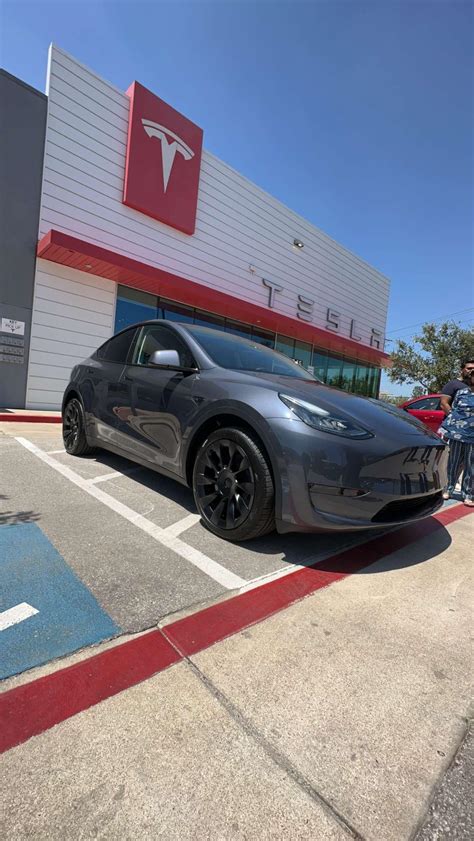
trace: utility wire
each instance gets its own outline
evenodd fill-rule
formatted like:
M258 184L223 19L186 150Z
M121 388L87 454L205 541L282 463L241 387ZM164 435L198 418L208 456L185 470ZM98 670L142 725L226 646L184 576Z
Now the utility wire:
M443 315L435 319L430 319L430 323L435 323L449 317L460 314L473 311L474 309L473 307L462 310L454 312L449 314ZM400 332L420 326L427 322L425 321L410 325L403 328L398 328L389 332L386 336L390 336L396 333ZM466 320L469 321L469 319Z
M405 341L405 342L409 341L413 338L412 334L411 334L404 337L396 336L394 338L386 337L385 340L386 343L393 343L397 341ZM455 323L459 326L465 325L472 325L473 323L472 319L465 319Z

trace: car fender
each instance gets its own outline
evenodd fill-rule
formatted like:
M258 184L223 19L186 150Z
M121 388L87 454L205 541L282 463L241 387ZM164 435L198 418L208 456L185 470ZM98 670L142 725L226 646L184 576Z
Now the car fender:
M246 403L224 399L211 402L194 421L192 427L186 431L183 440L181 469L184 477L186 474L186 467L188 460L188 456L196 440L202 433L203 428L209 421L213 421L224 415L230 415L242 421L248 426L254 429L264 446L269 458L274 479L276 517L280 516L282 501L282 483L286 483L286 467L280 442L266 419L252 407Z

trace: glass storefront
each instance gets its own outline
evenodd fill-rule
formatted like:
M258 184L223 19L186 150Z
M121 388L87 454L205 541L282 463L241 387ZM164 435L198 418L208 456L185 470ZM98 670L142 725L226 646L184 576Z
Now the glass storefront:
M211 327L243 337L275 349L297 361L304 367L313 370L315 376L329 385L366 396L376 397L378 393L380 374L380 369L374 366L361 364L356 360L328 353L324 349L313 347L308 343L264 330L255 325L249 325L198 309L194 308L128 287L119 285L115 321L115 332L135 323L156 318Z

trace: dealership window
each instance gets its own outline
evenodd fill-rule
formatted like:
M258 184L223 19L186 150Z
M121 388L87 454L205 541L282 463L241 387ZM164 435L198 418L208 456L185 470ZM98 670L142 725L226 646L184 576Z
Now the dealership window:
M294 349L293 358L301 364L307 369L311 364L312 350L312 345L298 340L295 340L295 344Z
M252 339L253 341L273 349L275 346L275 334L272 333L259 328L254 327L252 330Z
M369 371L368 390L368 396L377 397L379 389L379 383L381 374L381 370L375 367L371 366Z
M158 304L158 300L157 296L124 286L119 286L118 288L115 321L115 332L118 332L128 326L138 322L157 318Z
M219 329L224 330L225 321L224 317L220 316L197 309L196 308L194 316L194 324L209 327L215 329Z
M343 362L342 358L338 358L333 356L328 356L328 361L326 379L326 383L331 386L337 387L341 387L342 369Z
M172 321L186 323L194 323L194 309L178 303L161 299L159 300L159 317Z
M328 357L327 353L325 353L318 349L314 349L312 359L312 365L314 369L314 375L319 379L324 382L326 381L327 365L328 361Z
M358 394L365 396L370 396L369 387L370 383L369 379L371 370L369 366L358 364L356 374L354 385L354 391Z
M343 364L342 373L341 388L347 391L351 392L353 391L355 372L356 374L356 364L352 361L348 360L344 360Z
M243 323L226 319L225 326L225 332L251 340L251 326Z
M293 359L295 340L290 337L283 336L281 335L277 335L276 340L275 349L280 352Z

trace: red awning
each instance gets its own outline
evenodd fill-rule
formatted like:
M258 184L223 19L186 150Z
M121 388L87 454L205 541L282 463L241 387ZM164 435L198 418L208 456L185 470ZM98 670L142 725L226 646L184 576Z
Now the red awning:
M387 364L389 358L387 354L375 348L365 346L351 339L314 326L308 323L278 313L273 310L253 304L229 294L214 290L200 283L186 279L56 230L52 229L39 242L37 252L38 257L94 275L98 275L124 285L253 325L316 345L324 349L377 365Z

